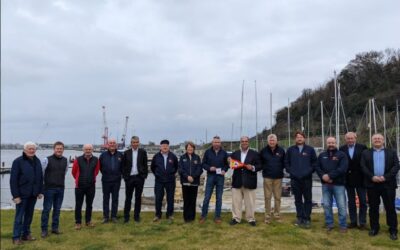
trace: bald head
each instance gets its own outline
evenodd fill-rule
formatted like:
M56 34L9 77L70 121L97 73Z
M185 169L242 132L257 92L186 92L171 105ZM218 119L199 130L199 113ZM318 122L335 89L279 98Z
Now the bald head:
M90 158L92 156L93 150L93 145L91 144L84 144L83 148L84 156Z
M115 138L112 138L108 139L108 150L113 153L116 151L117 147L117 143Z

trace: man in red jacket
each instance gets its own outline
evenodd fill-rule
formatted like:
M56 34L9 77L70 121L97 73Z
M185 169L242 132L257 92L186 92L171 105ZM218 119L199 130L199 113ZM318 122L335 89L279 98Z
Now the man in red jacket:
M99 161L97 157L93 155L93 146L90 144L85 144L83 147L84 154L76 158L73 164L72 173L75 180L76 187L75 190L75 199L76 203L75 208L75 216L76 224L75 229L80 231L82 217L81 213L83 202L86 195L86 205L85 218L86 226L90 227L94 227L94 224L91 222L92 206L95 195L95 187L96 177L99 171L100 167Z

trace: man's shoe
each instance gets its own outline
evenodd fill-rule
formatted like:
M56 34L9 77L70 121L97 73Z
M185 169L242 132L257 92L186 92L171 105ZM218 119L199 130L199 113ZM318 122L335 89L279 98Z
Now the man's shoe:
M59 230L60 229L55 229L50 232L53 234L59 235L62 234Z
M303 224L303 221L300 219L296 219L293 223L294 226L299 226L300 228Z
M357 223L352 223L348 224L347 228L350 229L357 228Z
M24 243L20 240L22 239L16 238L18 239L13 239L12 241L14 245L21 245Z
M124 224L125 224L129 223L129 219L125 218L124 220Z
M46 231L42 231L41 236L41 238L45 238L48 237L48 232Z
M398 238L397 233L390 233L390 239L393 240L397 240Z
M266 225L267 224L270 224L271 222L271 218L270 217L266 217L264 221Z
M22 241L34 241L37 239L35 238L31 235L30 234L26 236L22 236L21 240L22 238Z
M199 224L204 224L206 219L203 217L202 216L199 220Z
M91 222L87 222L86 225L87 227L94 228L95 226L95 224Z
M77 230L81 230L82 226L80 223L77 223L75 226L76 231Z
M274 220L279 223L282 223L283 221L281 217L280 216L276 216L275 218L274 216Z
M340 233L347 233L347 228L340 228Z
M329 233L333 231L334 227L332 226L326 226L326 232Z
M135 217L134 220L137 224L138 223L140 222L140 217Z
M159 222L161 218L156 216L155 218L154 216L153 222Z
M114 217L111 219L112 223L117 223L117 221L118 223L117 218Z
M369 232L369 236L371 236L372 237L377 235L378 234L378 230L371 229Z
M236 225L240 223L234 219L232 219L229 224L230 224L231 226Z
M365 224L360 224L358 228L360 229L358 230L366 230L367 229L367 225Z
M102 222L102 224L106 224L110 221L109 220L108 218L104 218Z
M249 225L255 227L256 226L256 222L255 221L251 221L250 220Z
M302 224L303 228L308 229L312 228L311 227L311 222L309 220L305 220L307 221L304 221L303 226Z
M222 222L223 221L219 218L217 218L214 220L215 224L221 224Z

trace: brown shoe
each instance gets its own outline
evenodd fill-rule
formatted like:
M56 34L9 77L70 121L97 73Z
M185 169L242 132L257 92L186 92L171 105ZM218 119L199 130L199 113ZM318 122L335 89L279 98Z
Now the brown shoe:
M34 241L37 239L31 236L33 235L28 235L26 236L22 236L21 240L22 238L22 241Z
M86 225L86 226L91 228L95 227L95 224L91 222L87 222Z
M199 224L204 224L206 220L204 219L206 218L201 217L199 221Z
M22 245L23 243L21 240L21 239L16 238L18 239L13 239L12 241L14 245Z
M340 228L340 233L347 233L347 228Z
M81 230L82 226L81 224L76 224L75 227L76 230Z
M219 218L218 218L213 221L217 224L221 224L222 222L223 221Z

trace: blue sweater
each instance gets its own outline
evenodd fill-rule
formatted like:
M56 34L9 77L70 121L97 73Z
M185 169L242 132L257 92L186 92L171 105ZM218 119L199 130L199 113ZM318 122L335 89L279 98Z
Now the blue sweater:
M35 197L40 194L42 194L43 188L43 176L41 163L39 159L35 156L31 160L24 154L13 161L11 172L10 181L10 185L11 191L13 198L26 198Z
M334 150L328 150L321 153L318 158L318 163L316 169L316 171L320 178L322 183L326 183L322 179L323 174L327 174L333 182L330 184L339 185L345 185L346 179L346 174L348 166L348 160L346 155L342 152L336 149Z
M269 146L267 146L260 151L260 155L262 167L262 174L264 178L268 178L277 179L283 178L284 174L283 171L285 166L284 163L285 152L283 148L276 146L275 150L273 152Z
M291 178L298 179L311 178L317 163L317 157L314 148L310 146L304 144L301 153L299 150L298 146L296 145L289 147L286 153L285 158L285 166L286 170L290 175Z

